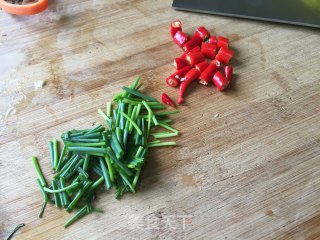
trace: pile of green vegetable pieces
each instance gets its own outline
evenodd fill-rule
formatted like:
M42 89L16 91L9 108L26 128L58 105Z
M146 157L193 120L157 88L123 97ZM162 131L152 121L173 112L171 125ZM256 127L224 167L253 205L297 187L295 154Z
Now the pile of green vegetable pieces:
M47 203L53 203L57 208L63 207L69 212L78 209L77 213L63 225L67 227L82 216L94 212L102 212L98 209L91 206L99 187L110 191L112 187L116 188L115 198L119 199L125 192L135 192L141 171L141 169L145 162L145 157L150 147L173 146L177 142L163 142L158 139L177 136L179 131L171 127L171 120L166 117L171 114L177 113L179 111L154 111L166 108L155 99L138 91L142 85L139 76L130 87L123 87L124 91L114 96L114 100L116 107L112 110L112 104L108 102L105 111L98 109L98 113L103 117L107 128L99 125L91 129L66 131L61 136L64 146L59 154L59 142L55 139L49 142L49 146L51 158L51 166L55 173L51 185L48 185L42 173L36 157L31 157L38 176L37 182L43 195L44 201L39 216L42 216ZM165 131L159 132L157 127L165 129Z

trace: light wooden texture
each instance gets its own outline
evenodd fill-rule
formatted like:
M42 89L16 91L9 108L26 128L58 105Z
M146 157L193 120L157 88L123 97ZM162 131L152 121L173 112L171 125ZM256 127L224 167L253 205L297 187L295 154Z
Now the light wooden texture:
M173 11L170 6L172 1L128 1L123 0L107 1L57 1L53 0L48 11L32 17L11 16L0 12L0 108L1 112L0 125L1 130L0 141L0 238L4 239L18 223L27 224L15 235L16 239L320 239L320 233L320 64L320 36L318 30L299 27ZM182 19L185 32L192 33L198 25L205 25L212 33L228 36L236 53L233 62L235 69L235 77L231 87L226 93L219 93L213 86L205 87L194 84L194 90L187 95L187 105L180 107L182 113L175 118L175 127L181 130L182 134L178 139L179 147L152 150L142 176L138 192L134 195L126 194L121 201L114 200L113 192L100 195L96 205L105 210L105 214L92 214L65 230L62 225L71 215L49 206L41 220L37 217L42 201L42 196L35 183L36 176L30 158L33 154L38 156L43 170L48 177L52 175L49 166L47 142L67 129L88 127L94 122L101 120L96 112L121 86L131 83L135 75L141 75L144 83L144 91L158 98L163 91L172 96L177 96L177 90L167 87L163 80L174 71L171 60L182 52L169 38L168 27L172 19ZM39 81L45 81L43 88L35 89L34 84ZM182 215L188 215L183 230Z

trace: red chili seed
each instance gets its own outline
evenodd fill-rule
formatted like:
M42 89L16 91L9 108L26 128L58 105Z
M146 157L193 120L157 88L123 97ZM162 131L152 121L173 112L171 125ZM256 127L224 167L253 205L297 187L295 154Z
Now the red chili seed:
M219 67L221 67L222 63L221 65L221 62L216 59L214 59L214 61L213 59L211 63L213 63Z

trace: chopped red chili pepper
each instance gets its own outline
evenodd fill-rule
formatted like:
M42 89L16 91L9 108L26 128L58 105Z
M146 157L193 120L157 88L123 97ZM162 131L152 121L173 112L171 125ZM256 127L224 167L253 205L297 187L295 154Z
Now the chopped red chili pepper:
M185 76L182 80L182 81L180 85L179 92L178 104L182 104L184 100L183 101L183 97L184 95L186 90L191 83L199 77L200 73L196 68L192 68Z
M201 73L206 69L209 64L206 60L196 65L195 66L196 69Z
M217 72L216 72L212 80L214 84L220 92L221 91L222 91L227 88L230 82L231 81L227 80L225 76L219 71Z
M186 34L181 31L177 31L174 36L173 39L176 44L181 47L187 42L189 38L187 34Z
M163 103L172 107L175 108L175 103L173 101L167 94L163 93L161 96L162 101Z
M180 80L184 77L187 73L188 72L192 69L191 68L190 66L187 66L179 70L174 73L174 77Z
M211 36L206 42L210 44L218 45L217 44L217 40L216 36Z
M174 73L174 77L180 81L191 69L191 67L189 66L187 66L179 70Z
M191 66L193 66L205 60L205 58L201 52L189 52L186 57L187 60Z
M189 51L196 47L201 45L202 41L203 40L196 35L194 35L190 40L183 45L183 49L186 51Z
M172 38L173 38L177 31L182 31L182 25L181 21L177 20L178 21L173 21L170 26L170 33Z
M228 63L232 57L234 53L233 51L227 48L221 47L215 59L226 65L227 63L228 65Z
M174 61L174 65L177 70L179 70L189 65L188 61L184 58L175 58Z
M175 87L180 85L178 103L180 104L184 102L183 97L186 90L194 80L199 79L199 82L204 85L208 85L211 80L220 92L228 87L233 73L233 66L228 65L235 52L229 49L229 39L222 36L211 36L208 30L203 25L197 28L194 34L190 39L187 34L182 32L182 23L179 21L175 21L171 23L170 32L173 39L179 46L183 48L184 52L180 57L174 59L174 65L178 71L168 77L166 81L169 86ZM206 59L212 59L209 65Z
M190 66L187 66L183 68L170 75L166 80L166 82L169 86L173 87L177 87L180 83L180 81L191 68Z
M170 75L166 80L167 85L169 85L171 87L175 87L179 86L180 82L180 80L175 78L174 75Z
M225 66L224 71L225 77L228 78L226 79L230 81L232 77L233 73L233 67L229 65L230 66Z
M216 49L217 49L216 45L211 44L204 42L203 42L201 46L201 53L206 57L212 59L214 59L216 54Z
M212 61L207 67L201 74L199 78L200 79L199 83L204 85L208 85L209 83L212 79L214 75L218 70L219 72L220 66L215 65L215 61Z
M201 50L199 46L196 46L196 47L192 49L189 51L184 52L180 57L181 58L185 58L188 53L191 52L200 52Z
M228 48L229 43L229 39L222 36L218 36L217 45L218 48L225 47L223 48Z
M209 32L205 27L201 26L197 28L195 34L196 35L204 41L210 37L210 33Z

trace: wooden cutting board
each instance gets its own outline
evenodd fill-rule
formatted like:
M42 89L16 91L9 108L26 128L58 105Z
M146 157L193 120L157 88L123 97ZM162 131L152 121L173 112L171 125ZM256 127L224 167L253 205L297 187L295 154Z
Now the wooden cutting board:
M17 224L23 223L27 224L15 234L15 239L313 239L320 238L320 77L320 35L318 30L291 26L173 11L170 6L172 1L127 1L123 0L107 1L51 1L49 11L30 17L11 16L3 12L0 16L0 145L0 238L5 239ZM74 128L85 128L101 120L95 110L103 105L123 86L131 83L136 75L142 75L145 92L158 98L163 91L176 98L177 90L166 86L164 79L174 71L171 60L183 52L171 41L168 30L172 19L182 19L185 32L192 34L197 26L204 25L214 34L228 36L236 54L232 63L235 69L235 77L230 89L222 94L212 86L205 87L195 84L188 95L186 105L179 107L181 114L175 117L174 126L183 132L178 139L178 147L152 150L142 176L138 192L134 195L127 194L120 201L114 200L114 192L99 195L96 206L103 208L106 213L89 215L66 230L62 225L71 215L49 206L41 220L37 217L42 201L42 196L35 183L36 176L30 158L33 154L38 156L45 175L51 176L47 146L48 140L59 136L62 131Z

